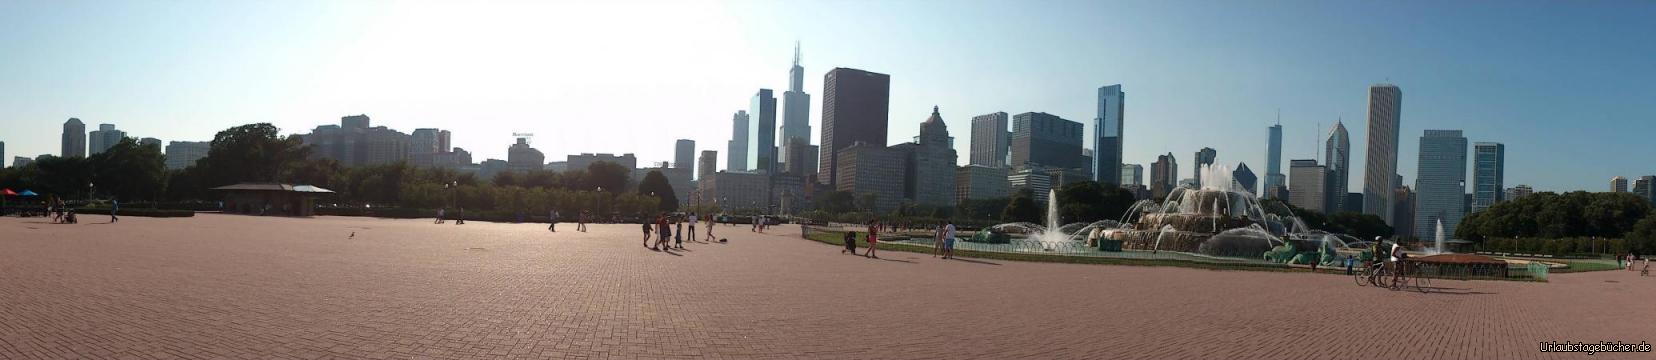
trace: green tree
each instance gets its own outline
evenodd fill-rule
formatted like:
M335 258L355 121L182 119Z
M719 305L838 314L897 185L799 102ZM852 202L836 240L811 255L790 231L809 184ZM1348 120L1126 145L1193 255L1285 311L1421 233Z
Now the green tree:
M196 163L203 168L203 183L207 188L245 182L279 182L281 169L287 168L291 162L307 159L309 151L299 136L280 136L278 128L268 123L259 123L239 126L219 132L211 143L209 154Z
M830 214L840 214L855 211L857 207L854 194L847 191L831 191L824 196L824 198L816 203L818 209Z
M626 190L626 184L629 182L630 170L623 167L621 165L605 161L599 161L591 164L587 167L583 186L577 189L589 191L599 188L603 189L607 192L613 192L618 193Z
M156 200L165 189L166 172L163 158L158 146L142 146L130 137L122 140L104 151L92 156L89 161L93 170L93 181L96 193L105 194L119 200L135 201L140 200Z
M640 182L638 186L637 193L641 195L652 196L656 197L658 200L659 211L666 212L673 212L677 211L679 205L676 199L676 194L668 181L660 171L649 171Z
M1026 222L1037 223L1041 222L1042 215L1039 207L1034 200L1033 192L1027 188L1023 188L1014 193L1009 202L1003 210L1001 217L1003 221L1014 222Z

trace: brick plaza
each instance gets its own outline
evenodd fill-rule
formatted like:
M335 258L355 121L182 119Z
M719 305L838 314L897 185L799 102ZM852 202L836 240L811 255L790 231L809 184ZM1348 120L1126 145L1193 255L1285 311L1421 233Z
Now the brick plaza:
M934 259L931 255L888 251L878 260L840 254L840 248L798 238L798 227L782 226L760 235L743 226L715 229L728 243L688 243L688 250L664 253L643 248L639 225L594 225L584 234L565 222L552 234L544 224L434 224L430 221L338 217L288 218L200 214L191 219L126 218L115 224L89 214L77 225L50 224L40 218L0 218L0 359L100 358L165 359L291 358L402 359L586 358L1107 359L1237 358L1242 359L1501 359L1590 358L1586 354L1539 353L1541 341L1656 341L1656 278L1623 271L1552 275L1550 283L1436 280L1441 291L1428 294L1357 287L1350 277L1322 274ZM1650 358L1654 355L1599 353L1591 358Z

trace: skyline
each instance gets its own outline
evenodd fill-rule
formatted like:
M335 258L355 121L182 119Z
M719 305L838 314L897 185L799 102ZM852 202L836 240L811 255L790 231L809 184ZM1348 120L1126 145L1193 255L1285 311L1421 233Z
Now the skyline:
M851 10L816 2L475 4L470 6L436 3L69 2L0 4L0 21L21 31L0 32L0 66L0 92L22 95L0 98L0 127L10 155L56 154L62 122L74 116L90 127L110 123L132 136L203 142L219 130L251 122L272 122L286 134L300 134L348 115L366 114L392 129L439 128L455 132L453 145L474 152L474 160L504 159L514 131L537 133L534 145L554 161L578 153L636 153L642 163L672 160L677 138L718 145L730 139L729 114L748 108L757 89L787 89L795 41L803 43L804 92L810 95L811 142L820 145L823 74L840 66L891 75L888 144L912 139L935 105L954 132L957 153L968 152L970 118L996 112L1045 112L1082 123L1092 135L1097 87L1117 84L1134 95L1124 110L1125 163L1148 166L1158 153L1188 154L1206 146L1218 149L1218 164L1263 163L1266 131L1282 108L1283 160L1315 159L1334 120L1345 118L1353 139L1367 139L1367 86L1388 81L1404 90L1397 171L1408 185L1416 181L1418 139L1425 130L1463 130L1468 141L1508 144L1507 185L1528 184L1539 191L1604 190L1604 179L1655 174L1638 155L1656 153L1638 134L1656 130L1650 83L1656 72L1643 64L1656 50L1636 40L1656 37L1656 28L1639 19L1656 11L1652 4L1585 4L1511 3L1497 10L1462 4L1319 4L1303 8L1281 3L1068 3L1027 9L1014 2L964 2L942 7L916 2L882 2ZM979 29L973 23L1045 19L1060 25L1023 29ZM1367 142L1351 144L1352 169L1363 169ZM584 128L594 120L626 131ZM1349 189L1362 189L1361 173L1350 176ZM559 36L589 27L605 31Z

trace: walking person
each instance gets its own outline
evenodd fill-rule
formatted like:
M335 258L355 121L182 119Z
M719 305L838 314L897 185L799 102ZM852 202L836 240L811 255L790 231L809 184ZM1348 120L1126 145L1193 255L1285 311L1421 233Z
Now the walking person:
M683 237L684 223L681 219L675 218L673 222L675 224L675 228L673 233L674 241L674 247L679 249L683 249Z
M587 210L582 210L578 216L578 221L577 230L580 232L587 232L586 224L588 215L589 214Z
M119 204L118 200L112 200L112 207L110 213L110 223L114 223L120 221L116 215L119 209Z
M759 223L758 216L756 215L750 218L752 222L752 227L750 231L751 232L758 232L759 230Z
M654 221L645 220L647 221L642 221L643 243L643 247L650 248L650 243L652 231L654 225Z
M555 208L550 210L549 211L549 225L548 229L552 232L556 232L555 227L558 221L558 216L559 216L558 212Z
M437 211L437 215L434 220L434 224L443 224L446 210L446 208L441 208Z
M867 231L868 233L867 237L868 249L865 254L865 257L874 258L878 258L876 254L878 239L878 235L880 224L879 220L870 220Z
M464 224L464 208L460 206L457 210L456 222L455 223L456 225L460 225Z
M661 250L666 250L670 249L667 243L670 238L671 230L668 223L669 219L667 215L664 212L659 218L657 223L658 227L657 229L658 237L655 247Z
M956 241L956 228L952 221L948 221L944 228L943 234L944 232L943 244L945 249L944 252L944 259L954 259L954 245Z

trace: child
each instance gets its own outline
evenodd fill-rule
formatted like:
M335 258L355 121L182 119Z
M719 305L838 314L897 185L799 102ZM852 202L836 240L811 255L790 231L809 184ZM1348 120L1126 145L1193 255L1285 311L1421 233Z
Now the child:
M1643 266L1641 272L1641 277L1648 277L1650 272L1650 262L1648 257L1643 260Z
M856 239L855 232L851 231L847 231L844 235L842 240L844 244L845 249L842 250L842 254L849 253L855 256L856 246Z
M648 248L650 245L651 236L652 228L652 224L648 222L644 222L642 225L643 239L643 246Z
M675 218L675 228L673 233L674 239L675 247L679 249L683 249L683 236L684 222L679 220Z

